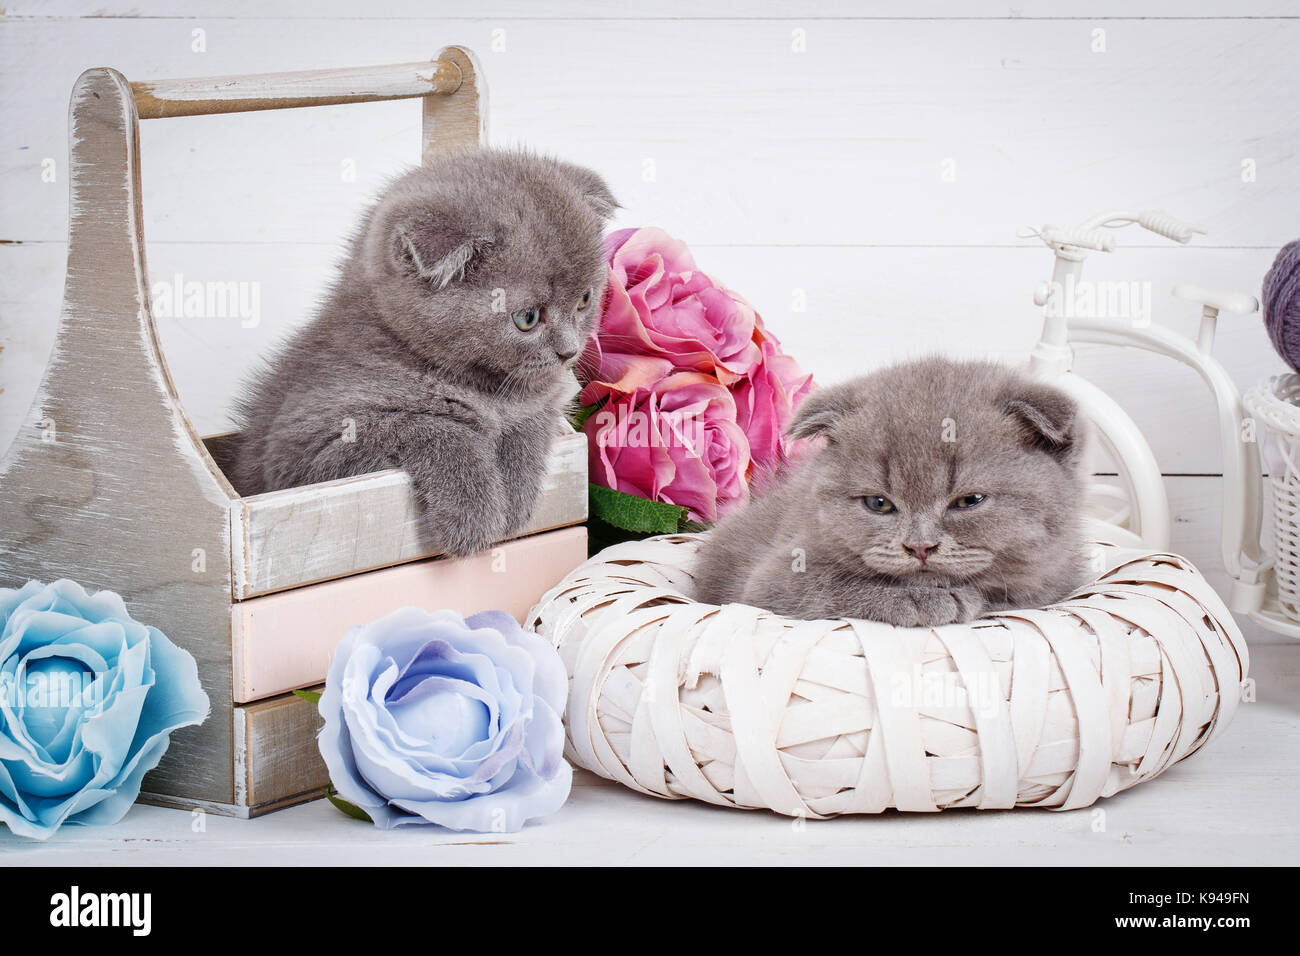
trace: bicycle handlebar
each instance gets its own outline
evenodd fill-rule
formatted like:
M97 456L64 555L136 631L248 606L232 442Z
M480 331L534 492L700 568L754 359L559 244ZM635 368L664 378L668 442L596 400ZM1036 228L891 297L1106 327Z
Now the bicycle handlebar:
M1055 225L1044 225L1039 233L1039 237L1049 246L1066 246L1078 248L1086 248L1106 252L1114 251L1115 239L1112 234L1102 229L1087 229L1078 227Z
M1183 244L1188 243L1194 234L1206 234L1205 229L1181 221L1161 210L1143 210L1138 216L1135 221L1141 226L1149 231Z
M1196 234L1204 234L1206 229L1186 223L1156 208L1136 212L1121 210L1110 211L1073 226L1049 224L1034 232L1044 243L1061 253L1069 248L1111 252L1115 247L1115 240L1111 231L1129 224L1136 224L1151 232L1185 245Z

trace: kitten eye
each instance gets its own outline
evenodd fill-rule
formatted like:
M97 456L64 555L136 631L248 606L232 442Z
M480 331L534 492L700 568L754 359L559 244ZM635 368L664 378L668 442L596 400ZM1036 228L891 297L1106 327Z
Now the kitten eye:
M890 514L897 510L895 506L888 498L878 495L872 495L870 496L865 496L862 500L866 508L874 513L881 514Z
M513 312L512 318L516 327L522 331L529 331L536 327L540 321L541 317L541 309L536 306Z
M986 499L986 495L978 493L973 493L956 498L950 503L949 509L964 510L974 507Z
M592 292L589 288L583 295L577 307L579 311L585 310L589 305L592 299Z

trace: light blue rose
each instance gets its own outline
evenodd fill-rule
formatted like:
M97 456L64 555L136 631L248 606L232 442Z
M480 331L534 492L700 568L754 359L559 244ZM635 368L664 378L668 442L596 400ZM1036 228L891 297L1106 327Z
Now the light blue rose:
M318 707L325 723L318 744L339 796L363 809L380 828L431 822L457 831L516 832L526 821L555 812L568 797L573 771L562 758L564 734L561 718L567 694L567 674L557 652L543 639L500 611L483 612L466 619L451 611L429 612L409 606L350 632L338 645Z
M138 796L143 776L163 758L172 730L204 721L210 704L200 685L194 658L155 629L132 619L119 595L107 590L91 594L65 578L48 585L33 580L20 589L0 589L0 820L18 835L46 840L61 824L113 824L122 818Z

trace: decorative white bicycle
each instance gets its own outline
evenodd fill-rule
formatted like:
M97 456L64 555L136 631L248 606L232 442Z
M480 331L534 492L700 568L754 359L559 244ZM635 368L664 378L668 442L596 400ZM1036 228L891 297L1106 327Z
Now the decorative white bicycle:
M1070 290L1081 286L1082 265L1091 252L1111 252L1115 247L1115 230L1133 224L1183 245L1206 230L1176 220L1160 210L1111 210L1072 226L1047 225L1033 232L1053 251L1055 262L1051 280L1038 283L1033 300L1044 309L1043 333L1031 353L1031 370L1068 391L1095 425L1097 437L1116 465L1119 485L1097 481L1090 497L1089 514L1115 528L1116 543L1162 550L1169 548L1171 513L1161 472L1152 450L1136 424L1108 394L1072 372L1075 344L1090 343L1136 348L1176 360L1195 370L1213 394L1217 409L1223 468L1221 547L1224 567L1233 583L1227 601L1234 612L1246 615L1263 627L1300 638L1300 625L1282 612L1277 597L1272 558L1261 549L1261 464L1254 419L1247 417L1239 390L1212 351L1219 312L1243 315L1258 311L1259 301L1250 294L1212 290L1189 284L1175 285L1171 294L1201 307L1200 327L1195 340L1151 321L1112 316L1068 315L1061 298Z

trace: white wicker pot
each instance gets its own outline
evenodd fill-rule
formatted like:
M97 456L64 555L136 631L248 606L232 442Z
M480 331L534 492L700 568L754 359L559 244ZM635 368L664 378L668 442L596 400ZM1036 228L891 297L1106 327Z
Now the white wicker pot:
M716 606L693 602L691 566L701 535L671 535L610 547L571 573L530 612L529 623L558 647L570 674L566 753L575 764L647 794L811 817L898 810L929 811L953 807L1006 808L1025 805L1077 809L1150 778L1201 747L1235 713L1249 661L1241 633L1216 593L1191 565L1180 557L1104 548L1108 570L1093 584L1052 608L1001 613L968 624L931 628L902 628L858 620L797 621L742 605Z
M1248 391L1243 397L1243 404L1253 419L1262 426L1258 441L1269 476L1265 481L1267 509L1264 518L1266 533L1266 550L1272 556L1279 606L1284 615L1294 621L1300 621L1300 375L1288 373L1270 378Z

